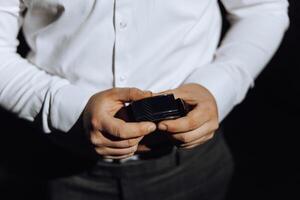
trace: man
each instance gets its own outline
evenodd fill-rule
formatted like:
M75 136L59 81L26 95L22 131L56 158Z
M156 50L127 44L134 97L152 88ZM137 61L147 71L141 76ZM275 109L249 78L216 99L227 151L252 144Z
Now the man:
M84 130L99 156L99 161L95 167L80 174L54 181L50 188L50 199L209 199L223 199L232 171L232 162L230 154L220 133L216 132L218 125L232 109L237 104L242 101L249 87L274 53L280 42L289 23L287 12L288 4L286 0L222 0L229 15L231 27L218 48L221 26L221 17L217 0L171 0L158 1L154 0L72 0L0 0L0 105L22 118L34 121L38 115L42 118L43 129L46 134L56 130L68 132L74 124L83 124ZM125 103L170 92L195 107L186 116L175 120L163 121L157 124L150 122L128 123L113 116ZM15 52L18 44L16 37L21 26L31 51L25 60ZM155 141L146 139L153 136ZM171 144L172 148L164 151Z

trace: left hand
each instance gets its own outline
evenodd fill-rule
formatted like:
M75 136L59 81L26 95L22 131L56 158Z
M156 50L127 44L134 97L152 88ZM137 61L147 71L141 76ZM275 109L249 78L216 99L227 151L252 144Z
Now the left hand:
M161 121L158 125L158 129L169 132L171 138L180 143L179 147L185 148L189 149L199 145L213 138L215 131L219 128L218 116L218 112L216 102L213 96L207 89L200 85L195 83L190 83L181 86L175 89L169 90L162 92L154 94L155 95L168 94L174 94L175 98L181 98L187 103L195 107L186 116L178 119Z

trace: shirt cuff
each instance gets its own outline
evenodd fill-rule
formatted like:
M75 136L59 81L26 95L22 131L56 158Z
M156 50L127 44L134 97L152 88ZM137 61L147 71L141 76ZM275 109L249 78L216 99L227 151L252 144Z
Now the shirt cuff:
M80 87L74 85L68 84L60 88L55 94L52 101L50 108L50 123L53 128L64 132L68 132L76 122L79 118L91 96L97 92L91 90L87 90ZM48 123L44 123L44 130L47 134L51 132L50 128L48 127Z
M194 71L185 79L184 83L195 83L199 84L207 89L214 96L217 105L219 118L220 123L228 114L232 110L236 103L236 99L237 93L235 85L235 82L223 66L223 63L213 63L206 66L199 68Z

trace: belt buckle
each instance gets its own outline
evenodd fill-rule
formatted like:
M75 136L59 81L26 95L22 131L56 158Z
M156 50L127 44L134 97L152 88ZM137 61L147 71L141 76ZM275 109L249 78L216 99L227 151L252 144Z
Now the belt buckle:
M127 163L127 162L139 160L139 155L136 154L132 156L127 158L119 159L103 158L102 159L103 162L110 163L118 163L120 164Z

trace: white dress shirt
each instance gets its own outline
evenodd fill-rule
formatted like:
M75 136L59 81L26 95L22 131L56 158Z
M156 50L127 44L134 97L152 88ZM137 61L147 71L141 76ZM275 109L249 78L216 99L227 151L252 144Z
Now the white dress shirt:
M216 100L221 121L243 98L257 76L275 52L289 24L287 12L288 4L287 0L222 0L228 14L232 27L220 45L221 17L217 0L22 0L0 0L0 106L16 114L20 117L33 121L38 113L42 114L44 132L48 133L55 129L67 132L77 120L88 100L92 94L114 87L134 87L155 92L175 88L183 84L193 82L201 84L213 94ZM21 26L31 51L25 60L15 52L18 45L17 35ZM24 9L28 10L23 17Z

